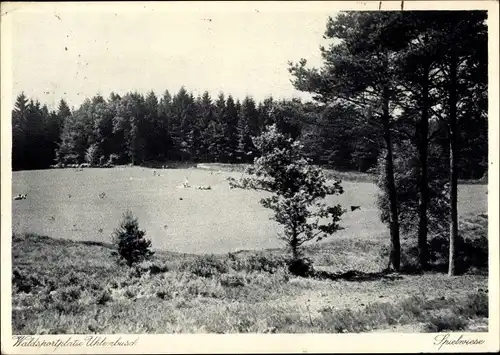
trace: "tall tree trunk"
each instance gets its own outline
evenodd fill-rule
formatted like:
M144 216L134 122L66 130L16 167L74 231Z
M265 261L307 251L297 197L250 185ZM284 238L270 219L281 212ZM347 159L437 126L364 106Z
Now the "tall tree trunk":
M427 213L429 196L428 195L428 128L429 130L428 118L429 102L428 104L429 86L429 67L425 66L422 80L421 115L419 130L419 159L420 165L419 188L419 214L418 237L419 259L421 266L424 270L428 268L428 249L427 242L428 224Z
M449 144L450 148L449 165L450 165L449 178L450 210L450 219L449 264L448 276L452 276L456 274L456 257L458 245L458 219L457 196L457 163L458 159L457 138L457 73L457 58L452 47L450 62L450 75L449 98Z
M389 195L390 209L390 227L391 247L390 260L395 271L400 271L400 248L399 225L397 199L397 195L394 176L393 156L390 126L389 101L389 87L386 85L383 92L383 114L382 121L383 119L384 139L386 144L387 152L385 158L386 187Z

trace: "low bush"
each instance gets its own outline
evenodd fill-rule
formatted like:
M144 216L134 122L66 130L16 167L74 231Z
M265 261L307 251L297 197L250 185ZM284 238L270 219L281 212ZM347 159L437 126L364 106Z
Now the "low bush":
M404 312L408 314L418 318L418 317L423 316L422 315L424 311L423 306L425 302L425 300L420 297L416 296L411 296L401 301L401 307L403 311Z
M112 300L112 298L111 293L107 290L103 290L97 299L97 304L100 305L105 305Z
M108 165L114 165L120 162L120 157L116 154L110 154L109 158L107 162Z
M157 297L163 300L169 299L170 298L168 293L165 291L157 291L156 294Z
M241 275L235 274L222 274L220 278L220 282L222 286L227 287L238 287L245 286L246 282L246 278Z
M338 333L357 332L363 331L365 329L365 325L357 321L356 316L351 309L345 309L334 311L328 309L320 311L321 317L317 322L320 327L329 329L327 331Z
M186 271L198 276L206 278L210 278L217 275L221 274L226 273L230 270L229 266L224 262L220 260L214 255L208 255L206 256L199 256L192 261L186 262L180 265L179 269L182 271Z
M57 311L61 314L71 315L73 316L79 314L83 312L85 308L82 304L78 303L74 303L56 302L53 306L52 308Z
M428 320L425 326L425 330L429 332L457 331L465 329L468 323L464 318L451 312L447 311L441 311L436 314L431 315Z
M22 271L18 269L14 269L12 276L12 282L13 288L18 292L31 293L36 287L43 286L43 282L33 276L29 276L25 275Z
M477 217L462 221L459 230L460 230L459 239L457 247L457 271L463 273L472 268L481 269L487 269L488 263L488 250L487 215L478 215ZM449 256L449 236L446 234L429 235L428 244L430 267L435 270L442 271L446 271L448 266ZM401 268L403 272L410 273L421 273L422 271L419 261L419 253L416 236L409 236L401 242ZM389 255L385 248L382 252L384 256Z
M481 269L488 267L488 241L487 236L479 234L477 235L467 235L465 239L462 235L458 241L457 264L457 268L459 272L464 272L473 267ZM442 266L445 267L448 265L449 257L449 243L448 236L436 236L429 241L429 246L431 261L436 267Z
M484 292L475 292L468 295L463 302L457 303L453 306L454 313L461 315L468 318L481 317L488 317L489 311L488 298L488 294Z
M307 277L312 276L314 275L314 271L313 267L312 262L310 259L306 258L301 258L299 259L295 259L289 262L288 267L289 270L291 274L298 276Z
M170 269L168 267L165 263L146 261L137 265L136 268L139 274L149 273L150 275L154 275L166 272Z
M61 301L71 303L71 302L75 302L79 300L82 294L80 287L76 286L70 286L59 291L58 294L58 299Z
M81 278L86 276L86 274L80 275L74 271L69 271L66 275L62 277L61 282L61 284L70 286L71 285L77 285L81 284L82 280L83 279Z
M228 256L231 268L236 271L257 272L265 272L273 274L279 270L284 269L287 264L287 258L283 256L279 255L265 254L261 252L260 253L247 255L237 255L230 253Z
M408 274L421 274L423 271L419 261L419 251L417 246L415 242L404 241L401 245L401 271Z

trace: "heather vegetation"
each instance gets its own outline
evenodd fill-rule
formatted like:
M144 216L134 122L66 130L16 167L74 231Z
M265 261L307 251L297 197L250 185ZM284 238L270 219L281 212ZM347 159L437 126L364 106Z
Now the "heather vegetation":
M372 240L368 245L361 239L334 239L322 246L306 247L304 251L316 267L316 277L296 277L288 271L287 261L290 257L286 251L278 249L209 255L191 255L158 250L151 259L130 267L117 256L112 245L53 239L36 235L13 235L12 317L14 334L109 333L224 333L247 332L272 333L398 331L409 332L444 331L486 331L488 312L488 277L472 270L457 278L449 278L444 274L429 273L420 275L379 273L387 259L378 251L387 245L384 239ZM360 267L362 271L353 272L348 269Z

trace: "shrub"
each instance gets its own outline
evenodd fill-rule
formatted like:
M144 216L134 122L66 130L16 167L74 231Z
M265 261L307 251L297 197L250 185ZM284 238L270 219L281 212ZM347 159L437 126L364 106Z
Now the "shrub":
M403 312L410 315L419 318L417 317L423 316L422 315L424 311L424 306L425 300L420 297L416 296L412 296L405 299L401 302L401 307Z
M130 299L134 299L137 296L138 292L133 288L127 288L124 293L124 296Z
M126 261L129 266L150 258L155 253L150 249L151 245L151 240L145 239L145 232L139 229L138 221L136 217L134 217L131 211L125 211L121 224L113 233L113 240L122 259Z
M221 274L226 273L230 270L227 264L222 262L213 255L208 255L206 256L201 256L197 257L194 261L186 262L180 266L181 271L187 271L192 273L198 276L208 278Z
M142 274L141 270L140 269L136 264L135 267L131 267L126 274L129 279L132 279L132 281L130 284L137 282L133 280L136 280L134 279L141 278Z
M34 276L29 277L25 275L18 269L14 269L12 277L12 284L18 292L31 293L35 287L44 285L38 279Z
M268 256L260 254L250 256L248 260L249 264L250 271L262 271L274 274L279 269L286 265L286 258L279 256Z
M423 270L420 264L419 257L419 250L416 242L416 238L410 242L406 240L401 243L401 271L410 274L419 274L423 272Z
M118 162L120 161L120 157L116 154L112 153L114 154L110 154L107 164L108 165L114 165Z
M487 219L480 215L472 219L463 221L460 226L460 230L456 260L458 272L464 272L472 267L482 269L486 269L488 265L488 248L487 225ZM428 242L429 260L434 269L441 270L447 270L449 257L449 237L448 233L442 233L429 235ZM416 238L409 238L401 242L401 259L402 271L409 272L417 272L421 271L419 260L419 253Z
M428 322L425 326L425 330L429 332L455 331L460 330L464 330L467 325L467 321L462 317L452 313L448 312L441 312L435 315L431 315Z
M340 333L355 332L359 332L364 330L365 325L360 322L357 318L355 313L350 309L343 309L335 311L325 309L320 311L321 317L319 320L330 332Z
M279 270L284 268L287 264L287 260L284 256L274 255L267 255L263 253L252 254L247 256L237 256L230 253L228 257L230 261L231 269L232 267L235 271L258 272L265 272L273 274Z
M169 294L165 291L157 291L156 294L157 297L163 300L168 299L169 299Z
M314 272L313 266L311 260L307 258L298 258L300 259L295 259L290 262L288 267L290 272L294 275L304 277L313 276Z
M488 264L488 241L486 228L476 227L479 229L472 232L468 231L466 227L463 228L459 237L457 257L457 268L462 272L472 267L483 268L487 268ZM435 236L431 241L430 246L432 260L436 263L447 265L449 258L449 254L448 250L449 244L448 236Z
M62 276L61 282L62 284L67 285L78 285L81 283L83 275L79 275L73 271L70 271L70 272L63 277Z
M221 274L220 282L222 286L227 287L238 287L245 286L246 282L246 280L242 275L234 274L223 274L222 276Z
M112 298L111 294L108 290L104 290L97 299L97 304L100 305L104 305L108 303L108 302L112 300Z
M416 227L419 217L418 212L419 196L420 192L418 186L420 166L417 148L407 140L393 146L394 152L394 177L398 196L399 210L398 214L402 236L416 237ZM443 193L448 177L447 165L443 161L443 153L440 147L431 144L428 153L428 191L429 199L427 216L429 230L435 233L446 232L448 227L449 203L447 194ZM389 224L389 199L386 184L384 152L379 157L377 169L379 173L377 184L380 188L380 192L377 198L377 205L381 213L382 222Z
M186 292L185 296L189 298L189 296L198 296L206 293L207 287L206 283L201 279L194 279L189 281L188 281L185 286L185 292Z
M79 155L75 153L69 153L63 156L59 156L58 161L59 162L64 165L66 166L69 164L75 164L79 163L80 159Z
M469 318L478 317L488 317L489 310L488 299L488 295L483 292L477 292L472 294L469 294L463 302L455 304L453 308L454 312Z
M144 261L146 262L142 262L136 266L137 272L140 276L141 275L148 272L152 275L168 272L168 267L166 264L162 263L160 264L154 263L150 261Z
M99 148L97 143L93 143L95 144L90 145L86 151L85 154L85 161L92 166L94 166L98 164L99 160Z
M149 267L149 272L153 275L163 273L168 271L168 266L166 265L158 265L154 264Z
M396 304L386 303L373 303L366 306L363 312L357 312L361 316L358 318L362 318L361 313L367 318L362 322L366 325L368 325L372 328L375 328L379 326L379 324L386 324L391 325L398 324L402 320L405 315L403 310L400 306Z
M61 291L61 298L63 301L70 302L74 302L80 299L82 293L80 288L76 286L71 286L73 287L70 287L65 290Z

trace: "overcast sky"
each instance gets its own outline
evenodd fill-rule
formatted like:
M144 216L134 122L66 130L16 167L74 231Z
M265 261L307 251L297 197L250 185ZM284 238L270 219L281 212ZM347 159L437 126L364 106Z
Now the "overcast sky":
M319 46L329 43L323 39L327 18L337 13L334 6L306 6L302 3L299 11L290 4L276 4L256 3L244 6L227 3L209 7L202 5L187 7L185 3L151 5L98 7L95 3L86 7L71 8L45 6L32 10L23 9L12 14L12 86L14 96L23 91L30 97L36 98L52 107L63 97L73 106L79 105L85 98L99 93L107 98L111 90L121 94L134 89L145 94L152 89L158 96L166 89L175 94L182 85L197 95L207 89L214 97L221 91L241 99L248 93L259 101L269 95L276 97L309 97L295 90L290 82L287 62L306 58L312 65L319 66L321 62Z

